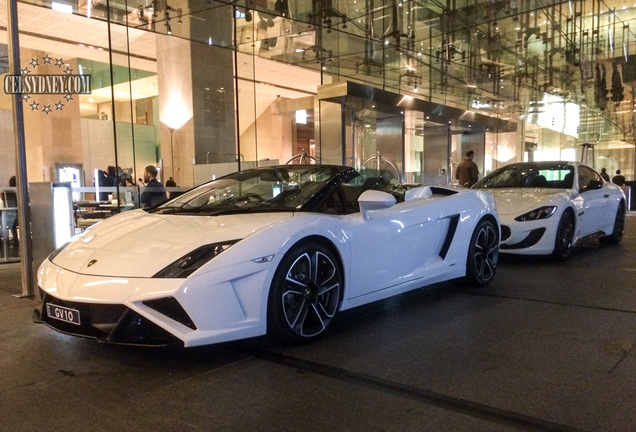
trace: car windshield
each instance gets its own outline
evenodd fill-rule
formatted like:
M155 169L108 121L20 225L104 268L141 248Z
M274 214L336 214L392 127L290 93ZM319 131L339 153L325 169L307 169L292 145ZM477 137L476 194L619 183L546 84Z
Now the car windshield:
M250 169L232 174L202 185L151 210L160 213L182 213L213 214L270 211L293 211L299 209L338 174L345 168L334 166L306 165L287 165L274 167Z
M568 189L573 187L574 167L565 163L522 163L508 165L496 170L489 174L472 187L474 188L541 188Z

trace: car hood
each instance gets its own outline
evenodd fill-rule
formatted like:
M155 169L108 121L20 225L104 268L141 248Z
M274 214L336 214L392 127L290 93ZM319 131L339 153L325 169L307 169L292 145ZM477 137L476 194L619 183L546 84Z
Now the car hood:
M171 215L152 214L140 210L123 213L105 220L75 237L53 260L55 264L65 269L82 274L100 276L135 277L150 277L182 256L203 245L232 240L242 239L259 230L285 219L293 217L293 213L258 213L215 216Z
M495 198L497 206L497 211L499 215L518 215L537 208L544 205L557 205L555 203L568 196L567 190L559 189L535 188L489 188L485 189L480 189L492 193Z

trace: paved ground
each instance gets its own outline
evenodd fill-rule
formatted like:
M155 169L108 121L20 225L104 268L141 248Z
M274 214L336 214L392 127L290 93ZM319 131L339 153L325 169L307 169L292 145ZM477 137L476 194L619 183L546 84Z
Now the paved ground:
M180 351L115 347L63 335L30 321L36 301L12 296L20 292L20 270L16 264L0 265L0 431L215 431L502 431L636 431L636 307L636 215L630 213L625 240L620 246L600 247L595 241L577 249L568 263L555 264L545 260L504 260L492 285L479 291L464 291L451 284L442 284L342 314L327 339L302 347L272 346L262 339Z

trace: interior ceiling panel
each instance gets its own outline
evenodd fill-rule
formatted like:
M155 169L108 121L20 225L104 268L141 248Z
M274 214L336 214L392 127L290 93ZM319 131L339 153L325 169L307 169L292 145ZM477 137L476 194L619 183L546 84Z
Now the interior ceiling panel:
M580 105L579 139L588 141L623 140L634 143L634 126L632 84L636 76L626 73L633 64L628 55L636 55L636 17L634 4L621 1L525 1L501 0L431 2L427 1L336 1L288 2L295 18L311 25L315 45L310 48L294 46L295 23L281 16L264 32L256 32L256 45L265 38L279 38L278 49L259 52L263 57L288 62L332 74L339 79L350 79L375 85L379 82L383 88L462 108L476 110L491 116L521 119L547 109L540 104L546 93ZM237 26L259 26L256 17L251 23L237 19Z
M111 0L111 21L129 26L128 33L116 25L116 44L123 45L130 36L130 52L135 62L154 61L156 47L153 32L195 39L199 42L226 47L254 57L261 65L273 60L272 77L262 76L262 81L281 77L275 70L285 64L329 76L325 81L351 80L427 100L500 118L534 120L548 109L543 102L546 94L557 97L580 106L578 139L584 141L625 141L634 144L634 104L633 83L636 79L636 5L633 0L426 0L240 0L214 1L172 0L150 1ZM51 1L39 0L33 2L21 2L20 29L24 40L45 50L54 50L57 44L73 42L59 39L71 29L94 48L77 45L82 58L101 57L94 47L107 48L104 0L88 2L66 17L50 20ZM227 37L219 38L209 20L235 17L234 45L226 45ZM35 3L43 8L24 3Z

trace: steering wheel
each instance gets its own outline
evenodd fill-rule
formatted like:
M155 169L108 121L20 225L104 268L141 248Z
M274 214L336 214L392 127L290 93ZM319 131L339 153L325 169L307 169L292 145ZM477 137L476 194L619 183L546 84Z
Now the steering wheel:
M266 200L256 193L247 193L236 197L229 198L228 203L240 208L247 206L254 206L260 204Z

